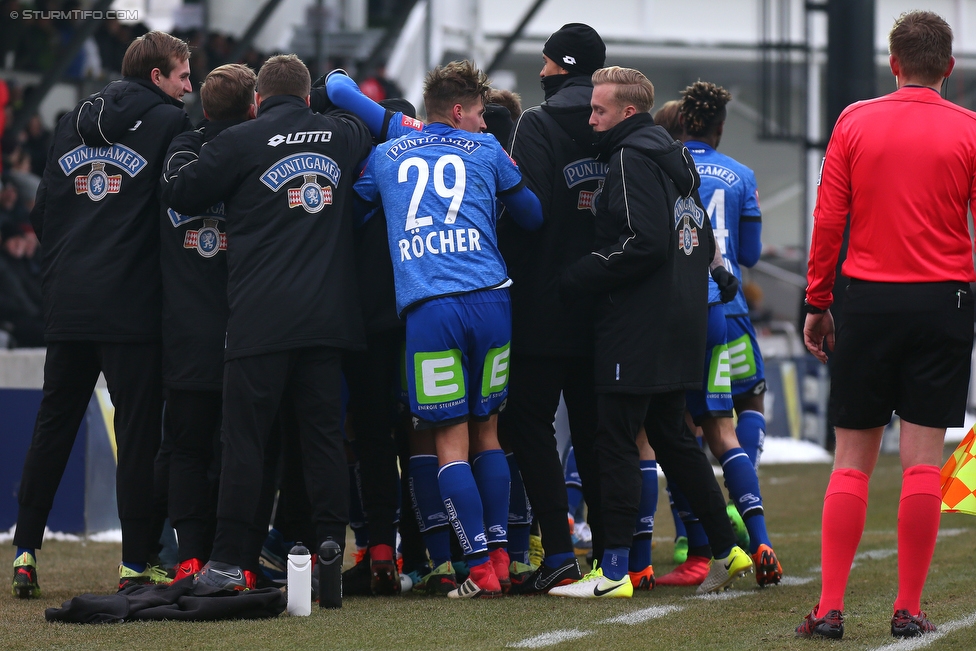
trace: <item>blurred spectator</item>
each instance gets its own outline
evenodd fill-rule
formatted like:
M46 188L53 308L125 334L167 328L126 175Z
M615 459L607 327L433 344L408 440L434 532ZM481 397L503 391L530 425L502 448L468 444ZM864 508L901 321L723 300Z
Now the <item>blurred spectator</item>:
M403 91L393 80L389 79L385 76L385 68L379 67L374 74L361 81L359 85L362 92L367 96L377 102L387 99L403 97Z
M15 61L22 33L21 20L0 20L0 67L11 67ZM0 5L0 15L6 17L15 11L19 13L22 7L18 0L5 0Z
M769 325L773 318L772 310L763 306L764 295L763 291L758 283L752 281L748 281L743 284L742 288L749 311L749 317L753 324L757 329L765 327Z
M59 33L52 21L48 18L42 17L37 19L17 21L17 28L20 33L14 64L14 68L34 72L42 72L51 68L56 62L56 58L61 38ZM35 10L50 10L48 3L37 2L33 5Z
M16 344L22 346L44 346L43 333L44 325L42 317L38 241L30 225L27 213L19 201L17 186L7 178L0 181L0 256L0 328L11 333Z
M125 51L131 41L135 38L130 27L114 19L103 22L95 34L95 39L98 45L99 53L102 65L105 70L119 73Z
M22 143L25 153L29 156L31 164L30 171L38 177L42 177L51 143L51 133L44 125L39 115L35 113L28 121Z

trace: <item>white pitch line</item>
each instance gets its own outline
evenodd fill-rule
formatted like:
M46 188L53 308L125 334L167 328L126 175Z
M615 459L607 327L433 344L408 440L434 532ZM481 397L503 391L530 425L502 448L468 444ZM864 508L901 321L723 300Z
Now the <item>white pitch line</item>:
M856 560L882 560L898 554L896 549L880 549L878 550L870 550L856 554L854 558Z
M758 593L755 591L730 590L732 589L721 592L692 595L686 599L709 600L720 601L733 599L748 596L753 596Z
M926 647L945 636L959 629L971 627L976 623L976 612L965 617L943 624L939 624L937 632L925 634L919 637L909 638L873 649L870 651L912 651Z
M814 581L816 577L800 577L788 575L782 578L779 585L786 586L793 586L804 585Z
M542 648L555 645L563 642L582 638L591 635L594 631L584 631L577 629L566 629L553 631L532 637L507 645L509 648Z
M941 529L939 530L937 538L950 537L972 532L972 529L956 528L951 528L947 529Z
M600 624L617 624L634 625L665 616L683 610L680 606L669 605L667 606L659 606L646 608L622 615L599 621Z

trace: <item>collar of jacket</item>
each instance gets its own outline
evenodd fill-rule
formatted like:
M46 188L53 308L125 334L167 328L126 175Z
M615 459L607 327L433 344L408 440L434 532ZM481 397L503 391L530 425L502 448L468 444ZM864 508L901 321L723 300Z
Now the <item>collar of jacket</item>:
M123 77L123 81L137 84L146 88L157 94L165 102L181 108L185 107L183 102L168 95L164 92L155 84L151 80L133 77Z
M638 113L628 118L627 118L599 136L599 141L597 146L600 151L600 157L604 159L608 158L616 149L623 145L625 140L637 131L646 127L654 126L654 120L650 113Z
M591 77L588 75L559 74L557 75L550 75L542 78L540 82L544 92L545 99L547 100L565 87L575 85L585 85L592 88Z
M245 119L235 118L237 119L217 120L205 120L200 126L204 131L204 139L207 143L212 140L221 132L226 129L246 121Z
M308 108L304 98L292 95L276 95L262 100L257 112L258 116L275 107L281 105L289 105L297 107Z

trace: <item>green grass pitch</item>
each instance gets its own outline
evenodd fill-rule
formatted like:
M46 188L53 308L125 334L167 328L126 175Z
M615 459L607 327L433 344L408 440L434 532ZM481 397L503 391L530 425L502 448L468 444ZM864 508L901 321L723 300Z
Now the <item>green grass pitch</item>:
M866 528L846 596L845 639L838 643L795 639L794 630L819 596L819 535L822 500L830 469L827 465L767 465L760 472L769 532L787 577L782 585L760 590L750 576L719 597L696 598L692 588L659 588L624 600L566 600L553 597L508 597L496 600L459 602L410 595L394 598L347 598L341 611L322 611L315 607L310 618L282 616L273 621L198 623L162 622L103 625L47 624L42 612L84 592L109 593L114 589L120 545L107 543L47 542L39 554L39 577L43 595L40 600L20 601L7 593L0 598L0 649L136 649L140 651L182 649L258 649L399 650L536 648L589 651L600 649L761 649L878 649L897 642L888 631L897 582L896 513L902 469L896 456L883 456L873 477ZM921 605L940 628L952 630L936 639L896 644L892 649L976 649L976 517L955 514L942 516L942 530ZM656 527L655 571L659 575L671 570L673 527L665 493L662 489Z

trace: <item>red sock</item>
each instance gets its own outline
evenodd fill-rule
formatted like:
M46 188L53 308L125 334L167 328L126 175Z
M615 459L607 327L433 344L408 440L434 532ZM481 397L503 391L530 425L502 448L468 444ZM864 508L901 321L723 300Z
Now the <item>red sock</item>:
M904 470L898 517L898 595L894 603L894 610L907 609L913 616L920 612L920 599L935 547L941 513L941 493L940 470L936 465L916 465Z
M822 589L817 618L832 610L844 611L844 595L854 556L864 529L868 498L868 475L856 469L842 468L832 472L825 496L822 520Z

